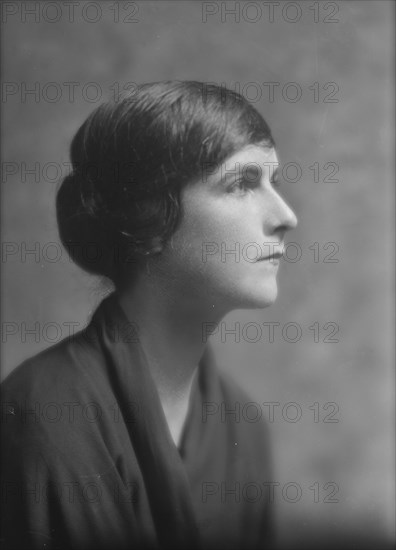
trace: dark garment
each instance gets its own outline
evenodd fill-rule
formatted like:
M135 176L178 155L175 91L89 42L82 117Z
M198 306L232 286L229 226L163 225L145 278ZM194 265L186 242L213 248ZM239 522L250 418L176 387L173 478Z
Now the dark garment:
M100 303L87 329L47 350L20 365L2 384L2 451L3 469L2 494L3 544L6 549L86 550L183 549L268 549L272 525L269 498L270 467L267 430L262 420L256 421L253 406L248 412L249 399L232 380L217 370L210 348L205 351L192 389L190 406L179 449L173 442L155 385L151 377L143 350L114 295Z

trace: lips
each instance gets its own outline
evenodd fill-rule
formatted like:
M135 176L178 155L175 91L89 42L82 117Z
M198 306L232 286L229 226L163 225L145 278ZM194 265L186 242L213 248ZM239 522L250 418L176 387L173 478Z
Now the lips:
M274 252L274 253L265 257L260 258L256 261L273 260L278 260L282 258L283 254L282 252Z

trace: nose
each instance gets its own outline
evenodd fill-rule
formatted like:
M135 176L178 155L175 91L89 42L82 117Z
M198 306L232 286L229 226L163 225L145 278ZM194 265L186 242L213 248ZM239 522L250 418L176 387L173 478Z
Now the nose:
M278 193L274 192L272 201L269 206L269 210L266 211L266 219L267 231L270 233L289 231L296 228L298 224L298 219L294 212L285 201Z
M284 208L284 216L286 220L282 225L286 226L287 230L291 230L296 228L298 224L298 219L296 215L290 206L282 199L282 201Z

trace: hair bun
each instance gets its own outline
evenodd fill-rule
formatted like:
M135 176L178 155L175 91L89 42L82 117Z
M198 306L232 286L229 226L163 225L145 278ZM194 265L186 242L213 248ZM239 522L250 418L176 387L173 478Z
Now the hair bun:
M61 240L72 259L82 268L92 274L113 278L115 273L114 258L114 244L102 221L94 215L93 205L84 199L82 191L84 184L81 180L81 175L76 171L64 178L56 198L56 207L58 227Z

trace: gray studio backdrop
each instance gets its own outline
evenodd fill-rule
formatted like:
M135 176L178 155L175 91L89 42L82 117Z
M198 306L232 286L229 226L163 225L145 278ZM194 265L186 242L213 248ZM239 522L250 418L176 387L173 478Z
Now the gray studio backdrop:
M392 285L392 224L393 216L392 157L393 2L219 2L147 1L143 2L79 2L3 3L2 68L3 77L2 176L2 378L24 359L67 336L72 327L81 328L109 287L80 271L60 248L53 205L59 182L68 170L68 148L75 131L96 105L134 83L167 79L194 79L218 83L240 91L262 112L273 130L282 163L287 165L282 192L299 217L299 227L289 235L288 259L282 262L279 275L280 298L270 309L230 313L212 339L221 365L250 392L253 404L240 410L240 422L254 421L260 413L270 424L276 470L274 492L282 540L289 544L312 541L317 532L325 541L349 536L352 542L393 538L393 462ZM250 492L241 498L260 498L257 487Z

